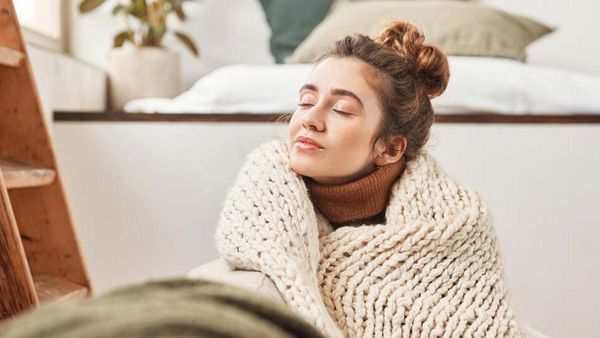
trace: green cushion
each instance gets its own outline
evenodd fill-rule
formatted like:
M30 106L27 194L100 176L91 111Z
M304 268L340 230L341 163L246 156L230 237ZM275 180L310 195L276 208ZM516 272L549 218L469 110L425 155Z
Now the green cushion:
M336 40L353 33L360 33L375 37L393 20L406 20L416 25L425 34L425 43L436 45L449 55L503 57L516 59L522 61L526 61L526 48L530 43L556 30L530 18L487 7L476 2L452 1L380 1L338 1L333 5L329 14L296 49L290 56L284 59L284 63L310 63L329 45Z
M321 22L328 12L334 0L259 0L264 10L267 22L271 28L270 49L277 63L282 63L285 56L291 54L298 45L308 36L315 26Z

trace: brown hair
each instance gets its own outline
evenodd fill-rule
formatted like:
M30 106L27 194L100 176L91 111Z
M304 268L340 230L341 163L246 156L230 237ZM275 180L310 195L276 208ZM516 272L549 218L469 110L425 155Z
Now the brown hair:
M441 95L446 88L449 78L449 68L446 55L438 48L432 45L424 44L424 35L417 27L408 22L396 21L389 24L376 39L360 34L349 35L337 41L312 62L316 64L329 57L354 57L364 62L371 67L365 67L364 75L368 84L378 93L384 115L378 133L373 137L372 144L379 138L383 138L389 150L394 151L390 142L391 136L402 135L407 139L407 148L404 155L410 161L426 143L429 137L430 128L433 122L434 114L430 99Z

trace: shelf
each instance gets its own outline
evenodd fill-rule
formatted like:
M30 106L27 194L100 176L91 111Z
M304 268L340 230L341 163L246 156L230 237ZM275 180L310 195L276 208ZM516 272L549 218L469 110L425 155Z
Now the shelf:
M288 113L183 113L128 113L120 111L54 111L53 120L57 122L204 122L215 123L227 122L274 123ZM529 114L505 114L485 112L471 112L467 113L437 114L434 117L436 123L508 124L600 124L600 112L580 113L569 114L565 113ZM282 123L288 123L290 119L278 121Z
M0 328L4 321L35 308L41 303L88 296L93 293L87 273L57 165L57 160L53 150L51 134L45 119L43 106L27 50L28 44L24 41L14 4L23 0L0 0Z
M88 293L88 289L84 286L59 278L47 275L39 275L33 277L35 287L39 302L43 303L73 298L82 298L86 297Z
M0 159L0 167L2 171L7 188L17 188L41 186L51 184L54 180L56 176L55 170L48 168L27 165L17 162L4 160Z
M19 66L20 62L24 58L24 54L21 52L8 48L0 46L0 65L15 67Z

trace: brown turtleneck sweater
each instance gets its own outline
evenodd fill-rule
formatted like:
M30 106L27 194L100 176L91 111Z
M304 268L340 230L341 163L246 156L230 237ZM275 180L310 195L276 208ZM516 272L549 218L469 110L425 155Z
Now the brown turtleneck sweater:
M404 158L396 162L380 167L367 175L351 182L340 184L321 184L309 177L303 176L312 200L314 204L335 228L347 225L372 224L383 223L385 219L385 211L388 203L392 185L402 173L405 167Z

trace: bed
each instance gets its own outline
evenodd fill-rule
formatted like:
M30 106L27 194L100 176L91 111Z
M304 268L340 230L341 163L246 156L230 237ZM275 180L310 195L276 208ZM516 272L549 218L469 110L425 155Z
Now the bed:
M527 48L534 42L551 37L555 31L562 29L530 17L469 1L406 1L308 0L303 2L259 0L270 30L269 45L275 59L273 64L232 64L215 69L199 79L185 92L174 98L147 98L130 101L123 108L128 113L189 114L213 114L217 117L226 114L276 114L294 112L297 102L297 92L311 71L313 60L335 41L344 36L359 33L375 38L394 20L406 20L416 25L425 37L424 43L438 46L447 54L450 67L450 79L448 87L442 95L432 100L435 113L440 116L452 117L465 115L458 120L465 122L489 115L497 117L508 115L515 121L529 121L530 116L555 117L570 117L572 122L591 121L583 117L600 115L600 74L592 75L566 69L529 63Z
M448 56L451 76L448 87L441 96L431 100L437 115L473 114L477 116L482 114L563 116L568 115L586 116L600 114L600 77L569 70L545 66L533 65L506 58L454 56ZM295 111L297 101L297 92L312 69L312 64L284 64L262 65L236 64L218 68L198 80L191 88L175 98L145 98L129 101L124 108L126 113L200 114L275 114Z

